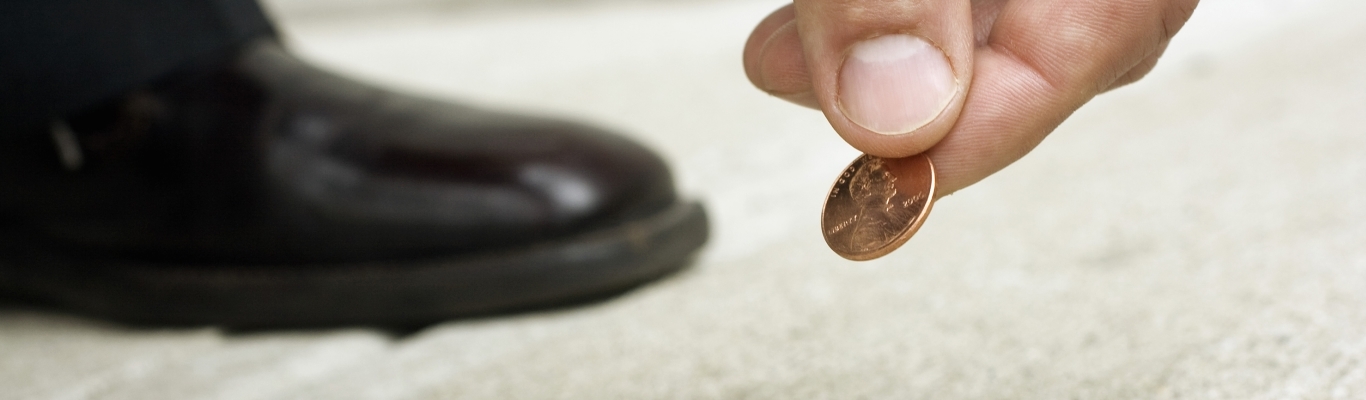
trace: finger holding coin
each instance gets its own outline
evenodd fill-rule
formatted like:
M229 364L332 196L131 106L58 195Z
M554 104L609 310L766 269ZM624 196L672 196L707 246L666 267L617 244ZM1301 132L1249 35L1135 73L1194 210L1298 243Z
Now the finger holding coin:
M834 130L852 146L871 155L900 158L923 152L936 162L937 198L976 183L1024 156L1080 107L1099 94L1137 81L1153 69L1173 38L1195 11L1199 0L984 0L932 2L892 2L872 0L797 0L767 16L754 30L744 50L744 70L754 86L779 98L824 111Z

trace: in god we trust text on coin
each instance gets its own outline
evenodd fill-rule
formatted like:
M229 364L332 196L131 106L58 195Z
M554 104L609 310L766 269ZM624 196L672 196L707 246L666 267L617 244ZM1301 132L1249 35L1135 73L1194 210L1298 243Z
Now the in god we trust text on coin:
M921 155L898 159L889 159L863 154L847 167L833 185L822 212L822 233L829 247L837 254L847 259L858 261L872 260L888 254L906 242L922 225L932 206L936 183L934 168L929 158Z

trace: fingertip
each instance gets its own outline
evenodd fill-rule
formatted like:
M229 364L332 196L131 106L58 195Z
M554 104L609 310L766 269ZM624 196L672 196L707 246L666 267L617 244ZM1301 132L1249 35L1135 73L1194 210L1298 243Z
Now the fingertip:
M814 99L810 77L804 57L804 53L794 20L775 30L760 51L758 58L758 74L756 86L769 93L785 99Z
M762 61L764 50L775 35L777 31L796 19L793 5L789 4L774 11L764 18L755 28L747 40L742 55L743 66L747 76L753 85L763 90L763 80Z

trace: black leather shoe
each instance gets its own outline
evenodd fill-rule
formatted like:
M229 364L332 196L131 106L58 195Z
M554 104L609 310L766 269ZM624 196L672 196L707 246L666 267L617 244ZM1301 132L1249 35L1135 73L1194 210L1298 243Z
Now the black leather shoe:
M272 40L248 45L226 62L181 73L110 104L54 124L49 131L0 133L0 292L38 300L81 313L130 322L164 324L218 324L242 327L303 326L346 324L421 324L447 318L561 304L621 291L683 267L707 237L707 221L700 205L678 200L666 165L648 150L626 139L584 125L492 112L389 93L317 70L289 55Z

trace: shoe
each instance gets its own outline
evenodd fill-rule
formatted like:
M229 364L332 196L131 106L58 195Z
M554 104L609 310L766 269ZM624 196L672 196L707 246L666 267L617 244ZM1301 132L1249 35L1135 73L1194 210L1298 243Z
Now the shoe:
M617 293L682 268L707 239L707 220L700 204L679 200L664 161L642 146L602 130L568 122L499 113L391 93L321 71L291 56L273 39L246 45L225 60L179 73L104 105L56 123L47 131L0 133L0 293L102 318L142 324L214 324L242 328L347 325L419 325L451 318L559 305Z

